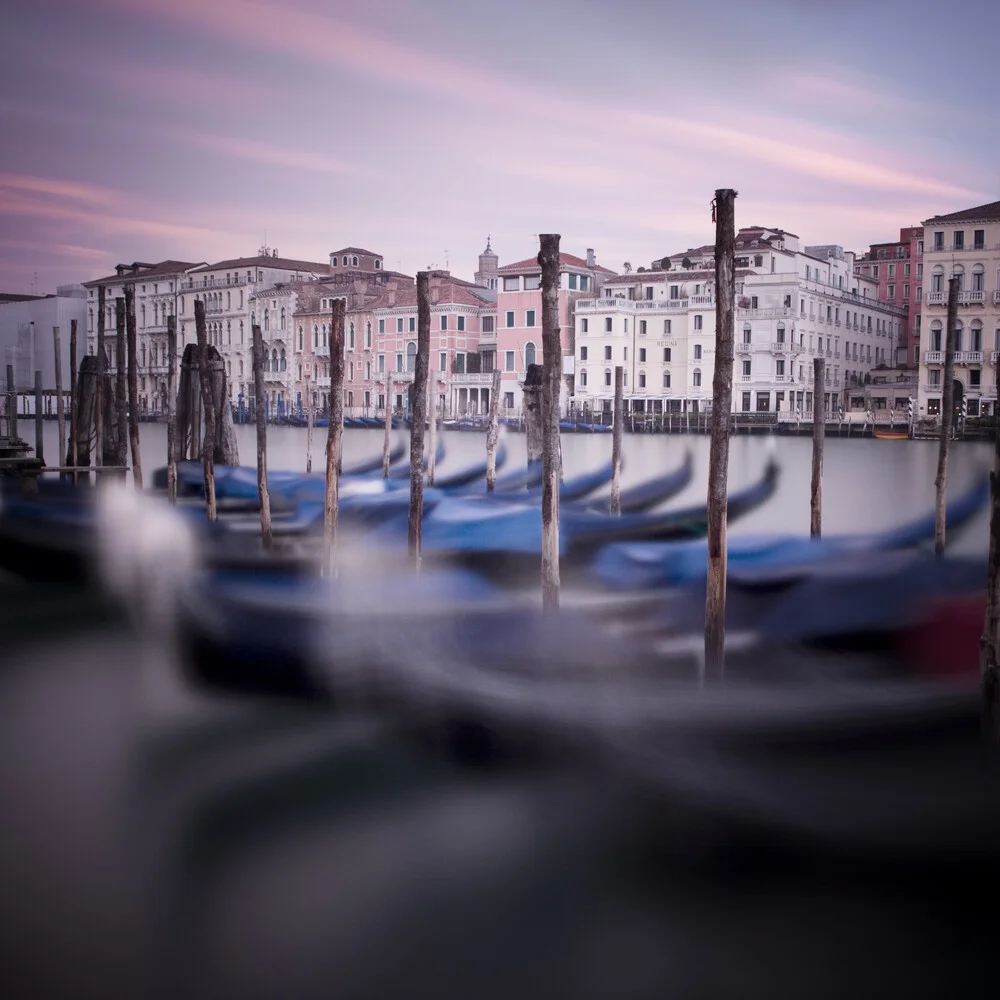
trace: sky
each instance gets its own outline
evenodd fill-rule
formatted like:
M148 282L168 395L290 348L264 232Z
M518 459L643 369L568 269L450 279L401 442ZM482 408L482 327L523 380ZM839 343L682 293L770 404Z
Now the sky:
M499 5L453 0L84 0L6 0L0 9L0 292L52 292L58 284L97 278L122 261L209 260L252 255L265 244L292 258L326 261L331 251L350 244L381 253L392 270L444 267L470 279L489 233L502 265L537 253L537 233L558 232L568 253L595 249L598 262L616 270L715 240L709 207L716 188L736 188L736 225L776 226L798 234L806 244L836 244L859 251L933 215L1000 199L1000 119L995 41L1000 35L1000 5L993 0L880 0L702 0L698 3L669 0L507 0ZM940 46L943 31L961 44Z

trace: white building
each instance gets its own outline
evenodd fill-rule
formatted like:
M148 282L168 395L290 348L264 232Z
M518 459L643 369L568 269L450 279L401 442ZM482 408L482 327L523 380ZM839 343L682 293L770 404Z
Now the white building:
M997 392L997 361L1000 348L1000 201L929 219L924 224L923 258L924 268L924 299L921 316L923 331L919 373L918 416L937 417L941 413L946 342L945 332L949 278L956 275L960 279L957 323L955 333L955 360L956 406L960 407L964 398L969 416L984 416L996 412Z
M798 237L782 230L751 227L737 233L733 411L778 414L779 419L793 419L813 412L813 358L826 360L824 412L837 413L851 385L857 385L871 369L891 364L902 310L877 302L877 283L853 274L854 255L835 245L800 249ZM715 352L714 247L706 246L654 262L653 269L606 280L601 298L580 300L575 304L577 382L574 403L598 409L610 408L613 392L613 367L626 365L626 396L632 409L650 412L698 412L711 402Z
M2 352L0 383L5 391L7 386L6 367L12 366L16 391L21 392L33 391L35 370L42 372L42 383L45 390L55 389L54 328L59 327L62 385L68 396L71 374L69 365L71 325L74 320L77 324L78 348L78 364L87 350L86 323L86 291L82 285L59 286L55 295L36 296L14 295L0 295L0 345Z

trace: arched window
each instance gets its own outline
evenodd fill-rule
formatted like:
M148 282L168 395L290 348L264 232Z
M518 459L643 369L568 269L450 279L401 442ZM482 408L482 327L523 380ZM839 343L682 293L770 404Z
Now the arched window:
M525 361L525 367L536 363L536 350L534 342L527 342L524 349Z
M607 387L611 386L611 376L612 374L610 369L605 369L604 374L604 385Z
M371 322L367 322L366 327L365 345L366 349L371 349L372 345L372 329Z
M140 355L141 359L140 363L143 368L146 364L146 347L144 342L140 347Z
M226 340L227 346L231 346L231 321L227 321L226 326Z
M347 267L348 263L348 257L347 255L343 255L342 260L342 265Z
M298 350L301 351L303 350L303 345L304 341L303 334L303 329L301 325L298 328Z
M239 376L243 378L244 372L244 364L243 360L239 360Z
M286 328L286 315L284 307L282 307L280 313L280 328L283 332Z
M286 359L286 352L283 348L280 353L280 371L282 372L286 371L287 364Z
M325 349L329 344L328 337L328 325L324 323L322 327L322 345Z
M700 369L694 369L692 377L692 383L694 387L700 387L702 384L701 372Z
M646 374L644 371L640 371L638 377L638 388L646 388Z
M271 366L270 370L273 372L279 372L278 363L278 355L276 349L272 349L271 362Z
M587 387L587 373L586 369L581 369L580 374L580 383L581 387Z
M965 269L963 265L959 264L954 264L951 277L958 277L958 291L964 290Z
M743 326L743 338L742 342L745 344L750 344L752 336L752 330L749 322Z
M785 328L784 324L780 323L777 326L777 343L785 343Z
M940 265L936 265L933 270L932 275L932 285L931 290L934 292L944 292L944 268Z
M231 309L231 292L227 291L227 296L226 294L227 302L227 306L226 304L227 311Z
M663 371L663 388L670 388L671 384L671 375L670 371Z
M983 264L976 264L973 269L972 274L972 280L971 291L982 292L985 288L985 274Z
M252 328L256 324L255 311L251 311L251 326Z
M94 323L94 313L92 308L88 312L88 331L93 333Z
M353 351L355 346L355 327L353 321L349 325L348 350Z
M239 325L239 341L241 345L244 343L244 325L242 319Z
M357 266L358 264L358 258L355 254L355 256L352 256L352 266Z
M264 331L267 332L269 331L269 310L265 308L264 315Z
M963 325L961 321L957 319L954 330L954 345L953 349L956 351L963 351Z
M977 319L970 322L970 336L969 351L982 351L982 321Z
M319 343L319 325L314 323L313 330L313 348L314 350L318 349Z
M416 344L412 342L409 342L406 347L406 370L410 372L415 371Z
M354 365L353 361L349 363L349 381L354 382Z

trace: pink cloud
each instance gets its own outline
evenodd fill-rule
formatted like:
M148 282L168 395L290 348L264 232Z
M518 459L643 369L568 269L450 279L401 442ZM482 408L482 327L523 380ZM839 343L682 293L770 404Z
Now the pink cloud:
M96 186L79 182L25 175L0 174L0 187L16 191L25 191L53 196L96 205L110 204L114 198L113 192Z

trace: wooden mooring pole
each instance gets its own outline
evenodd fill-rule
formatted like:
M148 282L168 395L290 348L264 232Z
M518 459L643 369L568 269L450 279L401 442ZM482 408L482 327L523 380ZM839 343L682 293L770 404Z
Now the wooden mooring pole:
M104 413L104 382L106 357L105 332L106 302L106 289L102 284L98 289L97 359L97 374L95 396L95 444L94 465L98 468L103 467Z
M495 490L496 474L496 454L499 436L498 412L501 381L501 372L499 367L494 367L492 378L488 423L486 438L487 462L486 484L487 492L491 493Z
M66 451L65 418L63 403L61 354L61 338L59 326L53 326L54 369L56 396L58 441L57 452L57 461L60 465L65 462Z
M168 375L167 380L167 487L168 501L172 504L176 503L177 495L176 441L177 367L177 345L176 316L169 315L167 322Z
M980 661L984 731L994 737L1000 736L1000 667L998 663L998 646L1000 642L1000 549L1000 415L997 403L994 403L994 467L990 477L990 493L991 505L987 594L983 633L980 640Z
M731 425L733 362L734 351L733 336L735 293L735 191L731 189L716 189L712 220L716 223L715 272L717 304L716 317L716 355L714 368L708 491L708 552L704 657L706 678L721 679L724 672L726 609L728 473L729 445Z
M408 550L418 571L420 567L423 502L423 462L430 336L430 309L428 295L429 276L427 272L422 271L417 273L418 335L412 398L412 415L410 449L410 498L408 518Z
M428 371L428 409L429 431L429 441L426 482L428 487L433 487L436 468L437 422L437 412L436 401L437 391L434 378Z
M326 484L324 518L324 574L329 575L336 572L335 563L339 516L339 477L341 472L344 419L343 409L344 395L344 335L346 300L337 297L332 304L331 338L330 343L331 373L330 402L326 456Z
M308 375L305 382L306 388L307 424L306 459L306 472L311 474L312 468L312 446L313 440L314 418L312 402L312 394L310 386L310 379Z
M561 475L561 455L559 437L559 402L562 373L562 353L558 301L560 252L560 234L541 234L537 261L541 268L543 374L541 399L542 421L542 461L543 465L541 585L543 609L549 611L558 610L560 598L559 510L559 494Z
M36 434L35 455L36 459L44 465L43 426L43 398L42 375L41 370L36 370L34 384L35 408L35 430Z
M621 462L621 449L623 425L623 369L620 365L615 367L612 449L612 473L610 511L611 515L620 515L620 484Z
M390 463L392 419L392 403L391 399L392 387L392 381L388 369L388 360L386 360L385 385L385 408L382 473L384 479L388 479Z
M75 468L78 464L78 444L79 428L77 412L78 385L77 350L77 319L72 319L70 326L70 380L69 389L70 395L69 464ZM78 473L74 472L72 477L75 484L78 480Z
M211 524L217 520L214 469L214 457L216 436L215 421L216 416L211 381L204 300L196 299L194 305L201 397L204 414L204 435L201 446L205 490L207 519ZM131 358L130 360L130 383L131 379Z
M127 338L126 298L116 296L116 375L114 392L116 437L116 462L121 467L127 466L128 462ZM131 292L134 301L134 286L125 286L126 296Z
M824 405L825 383L825 359L817 357L814 361L813 403L813 440L810 509L810 537L821 538L822 512L823 455L825 435L825 416Z
M255 324L252 328L252 362L254 382L254 411L256 427L258 493L260 508L262 542L264 549L270 549L272 544L272 532L267 473L267 441L264 380L264 349L260 326Z
M946 328L944 379L937 473L935 481L936 493L935 522L935 555L943 558L946 542L946 506L948 451L954 418L954 381L955 335L960 278L952 277L949 281Z
M139 419L140 404L139 400L137 339L134 285L127 285L126 290L126 308L128 367L128 427L132 462L133 482L135 490L141 490L143 486L143 476L140 450Z

